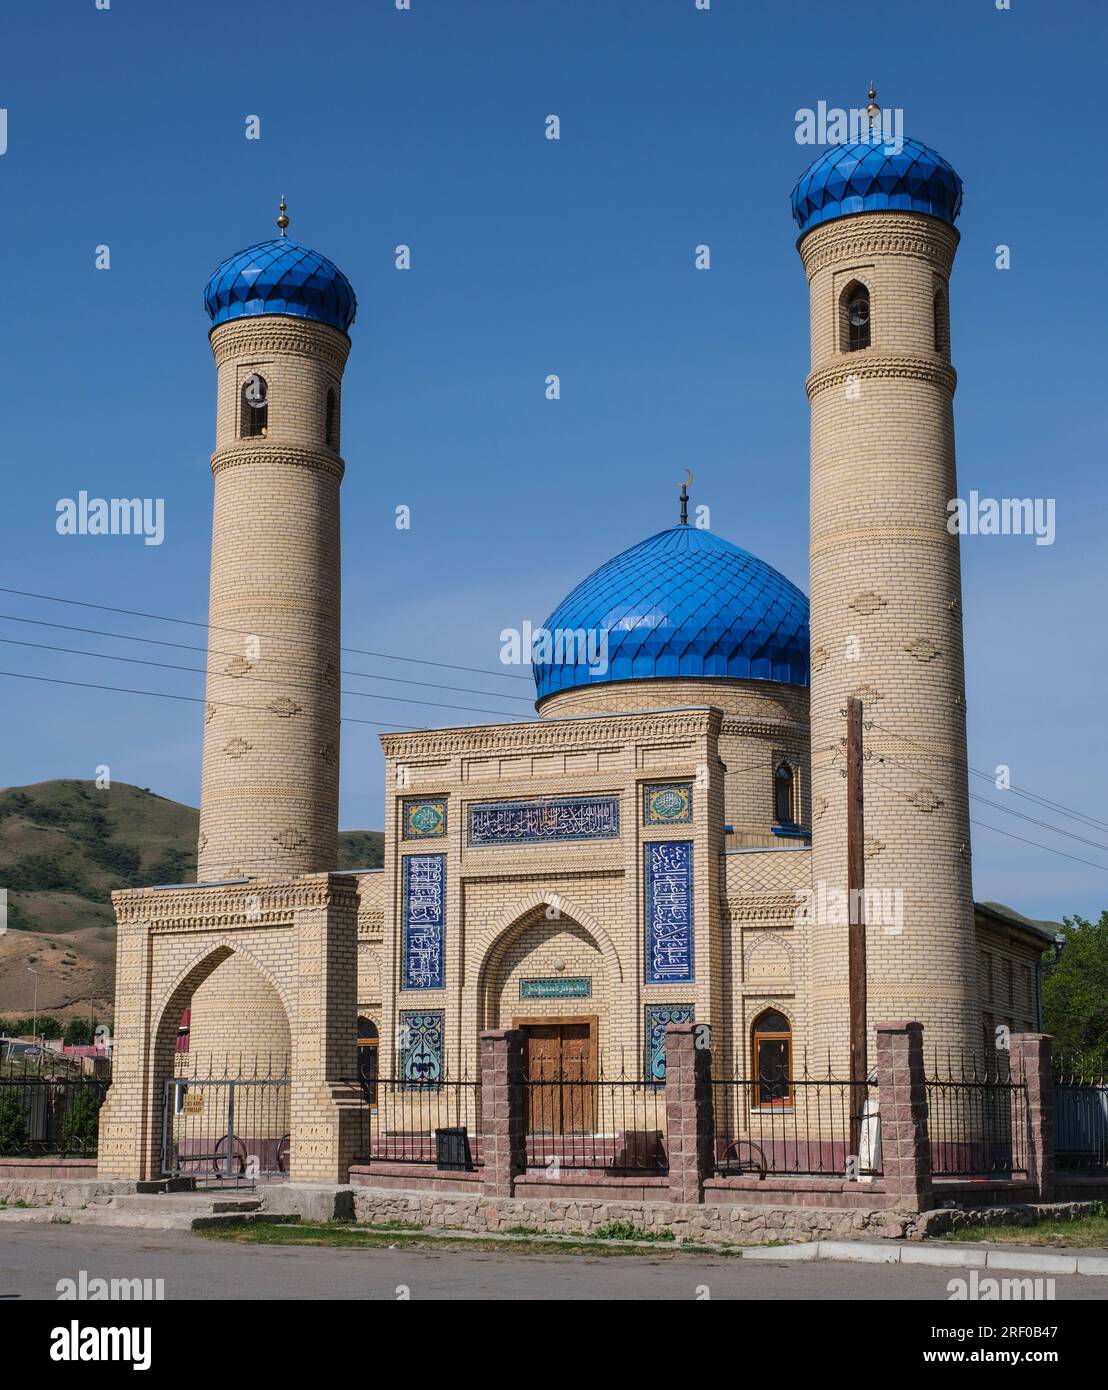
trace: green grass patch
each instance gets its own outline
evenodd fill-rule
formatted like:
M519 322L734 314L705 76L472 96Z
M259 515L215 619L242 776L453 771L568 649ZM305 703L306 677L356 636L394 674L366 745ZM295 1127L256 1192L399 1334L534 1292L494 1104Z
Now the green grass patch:
M612 1235L599 1239L583 1237L555 1238L516 1233L508 1240L476 1236L438 1235L403 1222L391 1227L345 1223L301 1223L285 1224L254 1222L249 1224L202 1228L193 1233L205 1239L236 1243L375 1249L395 1247L426 1250L447 1248L529 1255L586 1255L608 1257L646 1255L657 1256L660 1251L614 1246L612 1240L638 1238ZM669 1257L680 1255L738 1255L739 1249L723 1250L701 1245L674 1245L664 1253ZM664 1233L672 1243L672 1233Z
M590 1234L591 1238L598 1240L621 1240L651 1242L675 1242L675 1236L673 1232L666 1230L654 1232L648 1232L629 1223L616 1221L594 1229Z
M977 1224L960 1228L944 1234L941 1239L954 1242L977 1241L1062 1248L1089 1248L1108 1247L1108 1215L1091 1215L1072 1219L1045 1220L1032 1225L1005 1224L1001 1225Z

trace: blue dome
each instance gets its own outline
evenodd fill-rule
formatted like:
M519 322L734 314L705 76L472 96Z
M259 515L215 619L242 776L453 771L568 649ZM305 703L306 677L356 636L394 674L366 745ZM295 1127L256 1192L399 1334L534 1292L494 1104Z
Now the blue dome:
M325 323L346 332L354 320L357 306L353 288L340 270L326 257L286 237L278 237L246 249L225 260L214 272L205 291L205 305L214 326L238 318L265 315L289 315Z
M792 213L803 233L822 223L856 213L876 211L910 211L931 214L953 225L962 207L963 182L945 158L916 140L905 139L901 151L887 155L884 141L877 139L830 146L802 175L791 195Z
M809 606L807 597L784 576L748 552L706 530L682 524L643 541L616 556L579 584L554 611L544 626L556 643L558 630L593 633L594 655L603 630L608 632L607 670L594 675L585 654L569 645L567 652L551 651L549 661L533 663L538 700L564 689L635 679L686 677L717 677L764 680L807 686L809 677Z

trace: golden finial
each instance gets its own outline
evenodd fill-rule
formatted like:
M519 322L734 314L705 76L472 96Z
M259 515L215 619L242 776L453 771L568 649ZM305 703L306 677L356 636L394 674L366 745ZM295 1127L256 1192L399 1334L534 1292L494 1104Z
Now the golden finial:
M873 83L871 82L868 92L868 104L866 109L866 113L871 126L879 122L881 109L876 101L876 91Z
M283 194L279 206L279 215L276 220L276 224L280 230L281 237L285 237L290 221L287 215L287 204Z

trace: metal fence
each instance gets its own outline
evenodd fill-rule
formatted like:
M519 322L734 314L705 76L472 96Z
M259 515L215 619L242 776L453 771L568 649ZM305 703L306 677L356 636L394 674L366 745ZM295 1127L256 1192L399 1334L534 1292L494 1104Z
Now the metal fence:
M718 1176L777 1175L866 1178L882 1173L877 1081L855 1082L827 1076L812 1076L805 1065L798 1077L783 1072L765 1073L753 1079L743 1076L738 1068L731 1078L712 1079L716 1143L716 1171Z
M468 1078L419 1081L402 1078L359 1078L365 1103L362 1112L362 1134L357 1156L363 1161L434 1164L455 1169L471 1169L481 1161L481 1083Z
M161 1142L161 1173L168 1177L190 1177L199 1185L235 1185L288 1177L290 1144L290 1080L283 1067L275 1074L217 1074L195 1075L178 1060L176 1075L164 1081Z
M1055 1161L1057 1170L1101 1173L1108 1170L1108 1077L1088 1071L1081 1063L1068 1059L1054 1059L1054 1127Z
M547 1068L539 1061L525 1082L523 1102L526 1119L526 1161L529 1170L598 1170L607 1173L643 1173L664 1174L669 1169L665 1146L666 1108L664 1083L650 1082L622 1071L618 1077L593 1077L587 1065Z
M0 1157L26 1156L95 1157L98 1151L99 1112L105 1098L109 1082L95 1077L63 1074L45 1075L26 1071L0 1074Z
M943 1075L937 1070L926 1080L931 1170L935 1178L1006 1178L1026 1171L1027 1113L1026 1087L1023 1078L1012 1074L1006 1057L986 1064L960 1062L956 1073L949 1061Z

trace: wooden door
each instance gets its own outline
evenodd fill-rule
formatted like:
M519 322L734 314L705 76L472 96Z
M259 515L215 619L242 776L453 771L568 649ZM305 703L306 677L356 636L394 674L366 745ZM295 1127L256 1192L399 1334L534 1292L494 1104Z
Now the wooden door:
M517 1020L525 1035L525 1073L530 1083L528 1125L530 1132L552 1134L593 1132L595 1119L595 1086L587 1083L595 1082L594 1031L591 1020L550 1021L539 1024Z

